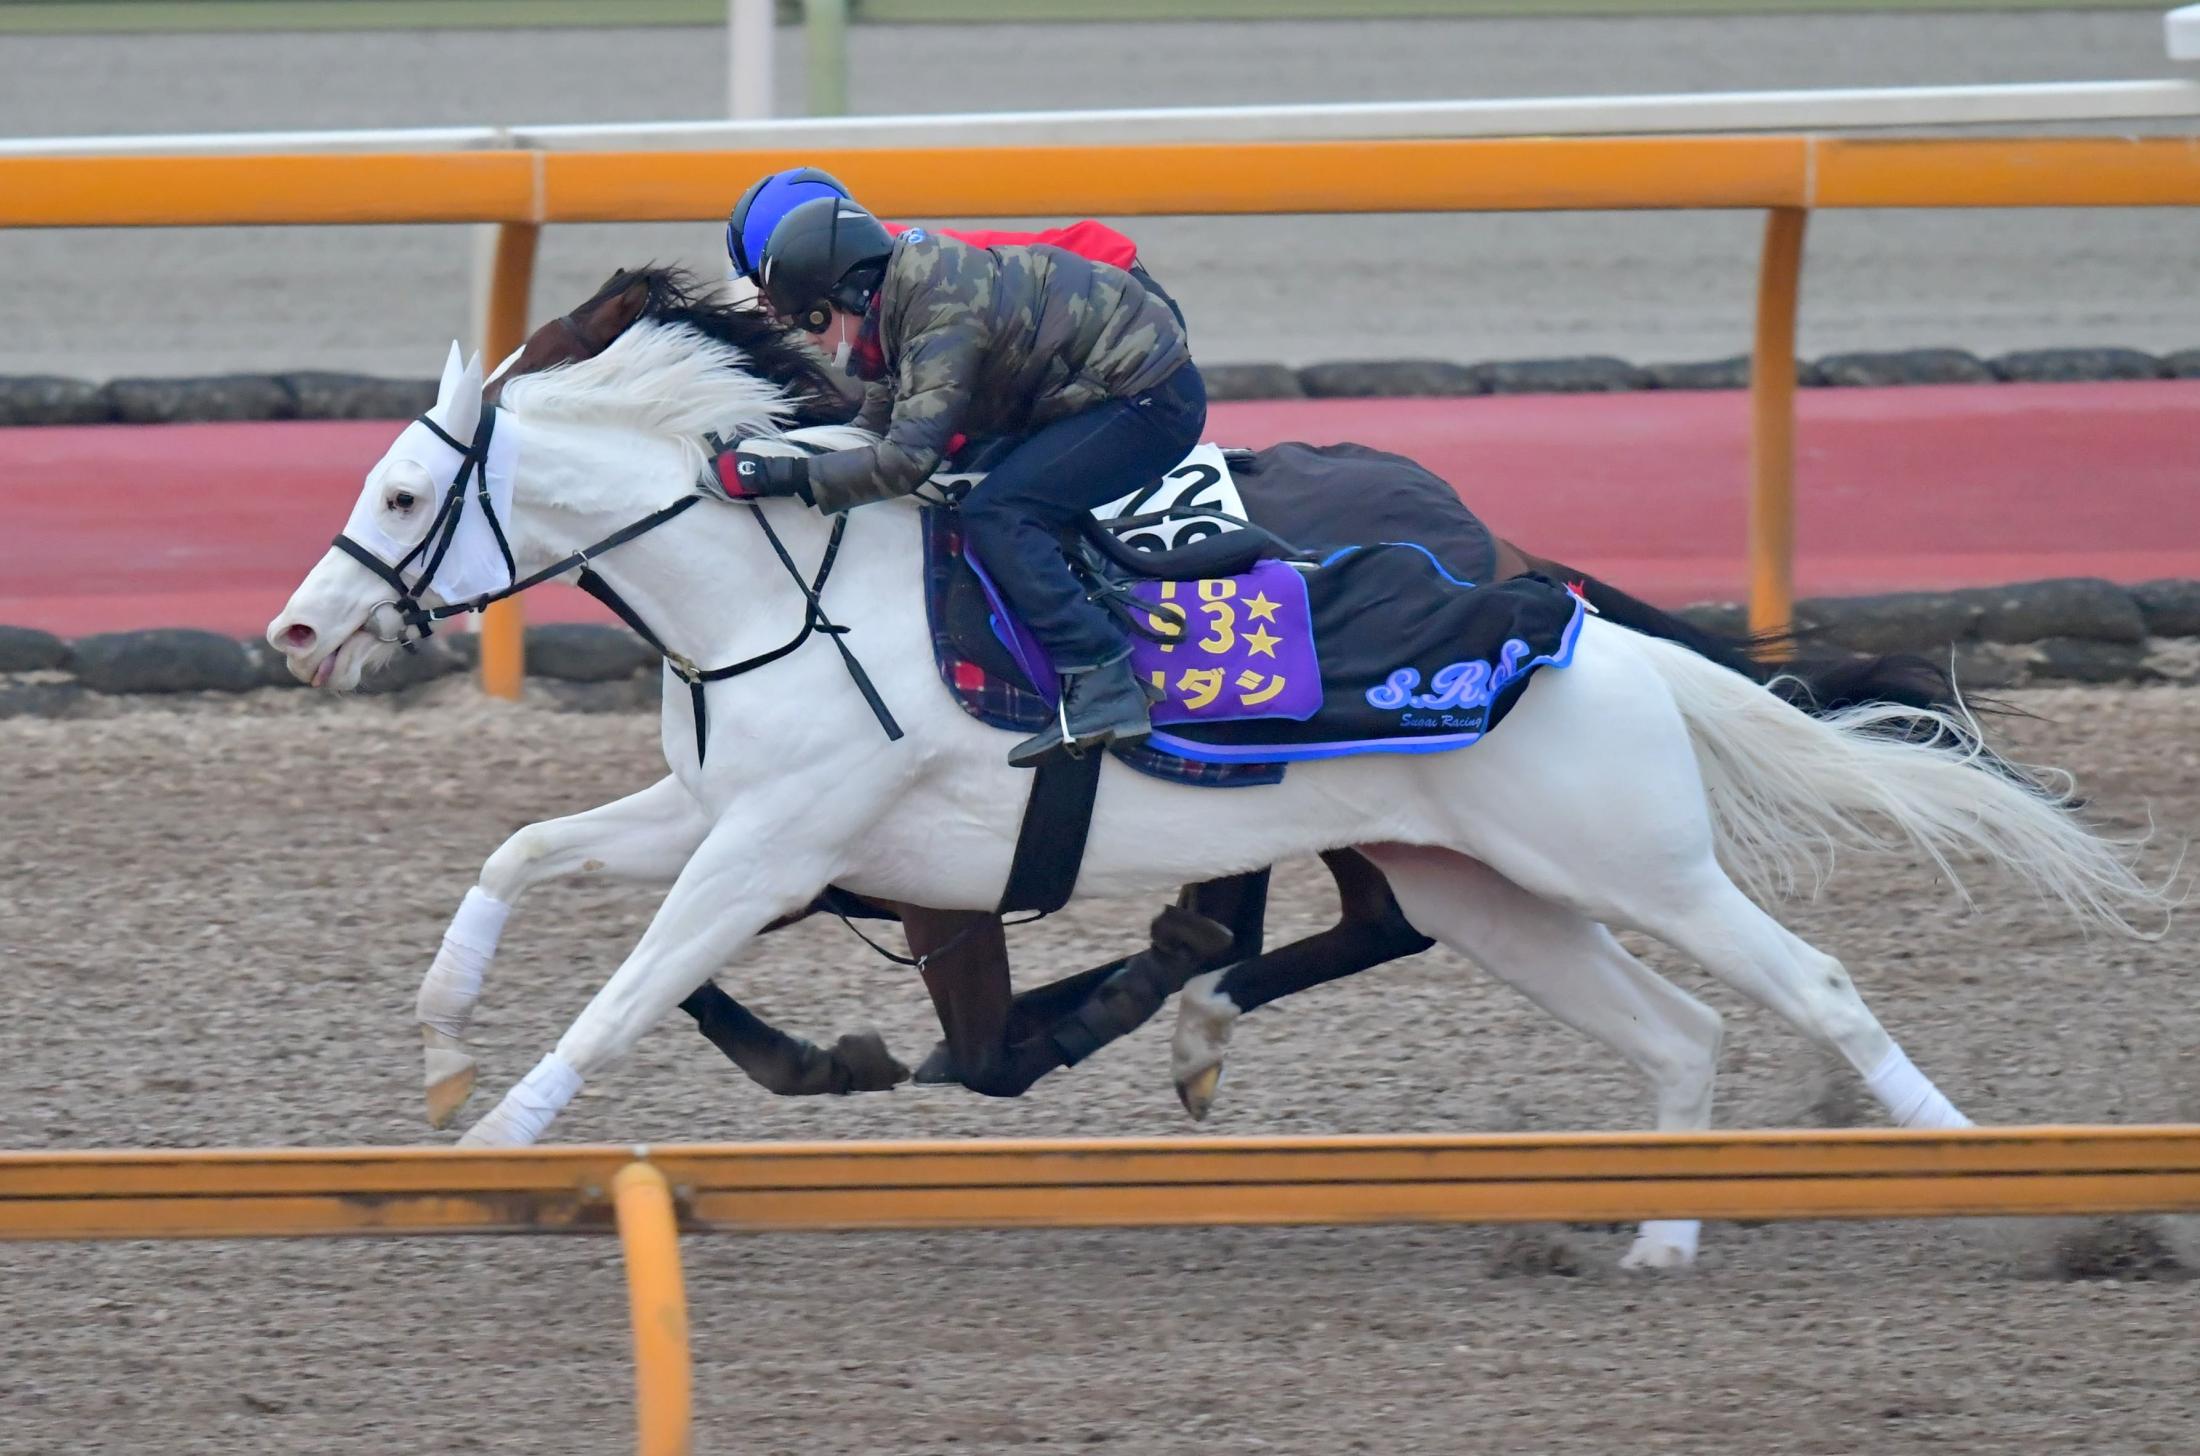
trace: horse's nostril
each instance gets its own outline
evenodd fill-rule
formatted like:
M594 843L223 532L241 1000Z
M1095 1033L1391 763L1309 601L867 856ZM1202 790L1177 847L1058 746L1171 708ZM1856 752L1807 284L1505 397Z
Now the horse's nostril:
M316 633L310 626L300 623L289 627L282 635L282 641L287 648L293 651L302 651L311 647L315 641Z

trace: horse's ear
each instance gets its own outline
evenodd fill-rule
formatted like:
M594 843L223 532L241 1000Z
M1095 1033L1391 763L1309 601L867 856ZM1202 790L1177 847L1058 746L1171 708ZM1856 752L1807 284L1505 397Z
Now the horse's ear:
M618 331L622 332L639 317L649 302L651 295L651 284L649 278L637 276L618 295L612 314L617 320Z
M636 320L647 306L651 291L650 282L646 277L634 276L625 285L575 316L578 333L592 355L600 352L623 334Z
M437 422L445 432L460 440L470 439L479 423L483 406L483 377L481 360L478 352L469 359L463 358L458 345L454 341L439 384L437 402L432 412Z
M439 405L449 404L460 387L465 370L464 359L459 343L455 340L451 343L438 386L437 401Z

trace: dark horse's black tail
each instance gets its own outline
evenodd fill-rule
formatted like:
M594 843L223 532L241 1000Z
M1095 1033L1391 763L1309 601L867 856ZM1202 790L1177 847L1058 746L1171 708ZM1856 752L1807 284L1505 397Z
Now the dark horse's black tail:
M1607 620L1643 634L1671 642L1776 690L1783 698L1817 716L1865 703L1887 703L1923 710L1961 710L1950 674L1923 658L1908 654L1868 655L1812 650L1787 634L1750 635L1722 633L1698 625L1649 604L1602 581L1576 573L1567 578L1576 582L1591 607Z
M1915 654L1864 654L1811 645L1792 634L1728 634L1705 628L1649 604L1600 580L1560 567L1562 579L1574 582L1592 608L1615 624L1686 648L1698 655L1767 686L1781 698L1813 716L1826 716L1850 707L1877 703L1953 715L1960 721L1975 721L1977 715L2012 711L1991 699L1959 694L1950 672ZM2074 808L2078 803L2042 785L2024 771L1980 745L1980 766ZM1937 722L1920 719L1914 736L1929 740L1945 731Z

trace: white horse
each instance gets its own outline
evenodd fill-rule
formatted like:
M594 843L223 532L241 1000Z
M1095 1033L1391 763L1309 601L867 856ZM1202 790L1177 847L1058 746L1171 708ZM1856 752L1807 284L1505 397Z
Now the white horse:
M1147 894L1333 847L1360 846L1382 867L1410 921L1633 1064L1653 1085L1658 1129L1708 1129L1722 1018L1625 951L1607 926L1635 928L1671 945L1853 1066L1897 1123L1919 1129L1968 1125L1865 1006L1840 962L1786 930L1753 900L1817 876L1836 849L1984 858L2012 872L2080 918L2125 931L2167 903L2057 798L1984 768L1972 724L1945 718L1929 744L1898 736L1916 714L1866 707L1818 720L1690 652L1590 618L1571 667L1537 674L1500 731L1465 751L1301 762L1280 785L1213 793L1105 766L1078 896ZM1001 896L1030 780L1004 761L1008 736L969 719L937 682L927 635L916 508L891 502L853 512L825 600L907 736L889 743L833 650L819 642L708 690L709 752L700 758L684 683L669 674L661 733L669 777L617 803L518 831L487 860L421 990L431 1098L447 1115L472 1085L462 1035L508 906L534 882L576 870L671 885L643 937L550 1052L462 1140L467 1146L532 1144L580 1089L777 918L800 909L827 885L939 908L989 909ZM512 566L462 531L436 583L445 598L499 589L693 492L705 434L772 436L787 403L734 349L683 326L643 321L594 359L510 383L496 427L503 467L478 494L499 512ZM800 629L806 604L748 508L707 501L592 563L676 652L704 668L765 652ZM266 634L299 677L340 691L395 648L387 582L352 556L332 550L308 575ZM369 473L351 527L391 564L421 540L451 494L460 454L416 424ZM474 440L483 415L481 370L453 349L430 420L456 442ZM795 500L760 507L806 572L819 562L830 523ZM1625 1261L1634 1267L1688 1264L1698 1243L1694 1221L1646 1222ZM840 430L802 433L836 447L868 438Z

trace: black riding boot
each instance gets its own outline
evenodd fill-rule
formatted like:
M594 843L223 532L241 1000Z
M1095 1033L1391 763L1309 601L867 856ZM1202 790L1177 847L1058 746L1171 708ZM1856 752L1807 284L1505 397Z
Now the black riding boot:
M1135 676L1128 654L1089 670L1064 674L1063 694L1057 720L1019 745L1008 756L1012 767L1031 767L1065 749L1078 753L1094 746L1140 739L1151 733L1148 695Z

